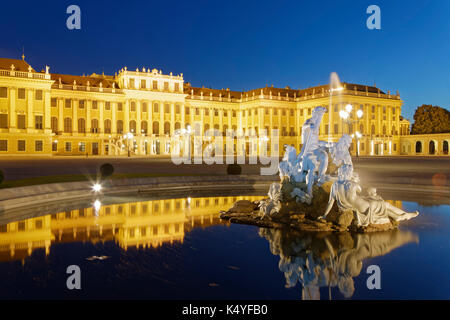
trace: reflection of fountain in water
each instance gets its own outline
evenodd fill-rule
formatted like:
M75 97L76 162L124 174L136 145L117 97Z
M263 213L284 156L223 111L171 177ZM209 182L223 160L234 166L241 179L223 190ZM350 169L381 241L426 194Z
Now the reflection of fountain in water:
M396 230L392 231L361 234L353 234L348 232L336 233L297 233L276 229L265 229L260 229L260 235L268 240L272 254L280 256L279 268L285 275L287 288L295 287L298 281L302 287L302 299L320 299L320 287L329 287L329 299L331 299L331 287L338 287L340 293L346 298L353 296L355 288L353 279L361 273L362 265L364 259L385 255L397 248L411 242L418 242L418 237L413 233Z
M331 114L333 111L333 105L332 101L334 92L338 97L343 89L341 85L339 78L336 72L332 72L330 75L330 90L329 94L330 98L330 102L328 110L328 142L331 142L331 130L332 132Z

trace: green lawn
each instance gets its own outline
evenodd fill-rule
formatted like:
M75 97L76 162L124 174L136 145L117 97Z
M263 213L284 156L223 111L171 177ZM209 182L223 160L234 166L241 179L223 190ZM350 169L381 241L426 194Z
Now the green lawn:
M0 189L5 188L10 188L26 186L35 185L66 182L91 181L97 181L97 175L92 175L72 174L70 175L62 175L46 176L30 178L26 179L5 181L0 184ZM191 173L183 174L161 173L116 173L109 178L114 179L139 178L156 177L184 176L196 176L207 175L205 174L195 174Z

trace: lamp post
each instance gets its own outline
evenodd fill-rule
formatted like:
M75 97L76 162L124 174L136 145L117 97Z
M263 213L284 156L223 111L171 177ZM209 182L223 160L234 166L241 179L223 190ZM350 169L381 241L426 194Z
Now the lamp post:
M350 125L354 123L358 123L362 118L364 114L362 109L358 109L356 112L356 119L352 119L352 113L353 107L350 103L345 106L345 110L341 110L339 111L339 115L343 122L345 122L348 126L348 133L351 134L350 129ZM362 134L358 131L356 131L355 134L350 135L357 138L356 155L358 158L359 154L358 141L362 136ZM343 128L343 132L344 134L344 130Z
M131 155L130 145L131 141L134 137L133 133L129 132L122 137L126 140L127 140L128 156L129 158Z

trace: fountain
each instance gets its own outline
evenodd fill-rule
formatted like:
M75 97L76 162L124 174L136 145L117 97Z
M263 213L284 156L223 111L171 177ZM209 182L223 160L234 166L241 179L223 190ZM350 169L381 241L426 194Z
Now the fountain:
M237 202L230 210L221 213L221 218L237 223L251 224L264 227L272 227L279 228L287 226L304 231L352 231L363 232L387 230L396 228L399 222L416 217L418 212L409 213L393 206L377 195L375 188L369 188L365 190L361 187L358 174L353 170L353 164L349 150L352 140L351 136L344 133L337 142L319 140L319 129L323 116L327 110L322 107L317 107L313 110L311 118L306 120L302 127L302 149L298 155L295 147L286 146L283 159L279 166L280 182L271 184L268 194L268 198L255 203L245 202ZM332 91L341 91L340 83L336 73L332 73L330 87L330 115L332 111L331 105Z

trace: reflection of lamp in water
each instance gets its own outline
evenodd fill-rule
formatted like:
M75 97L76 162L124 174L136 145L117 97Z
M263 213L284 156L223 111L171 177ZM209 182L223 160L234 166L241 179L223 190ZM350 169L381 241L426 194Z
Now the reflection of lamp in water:
M98 216L98 213L101 208L101 204L102 205L100 201L98 199L96 200L95 201L93 205L95 213L95 216Z

